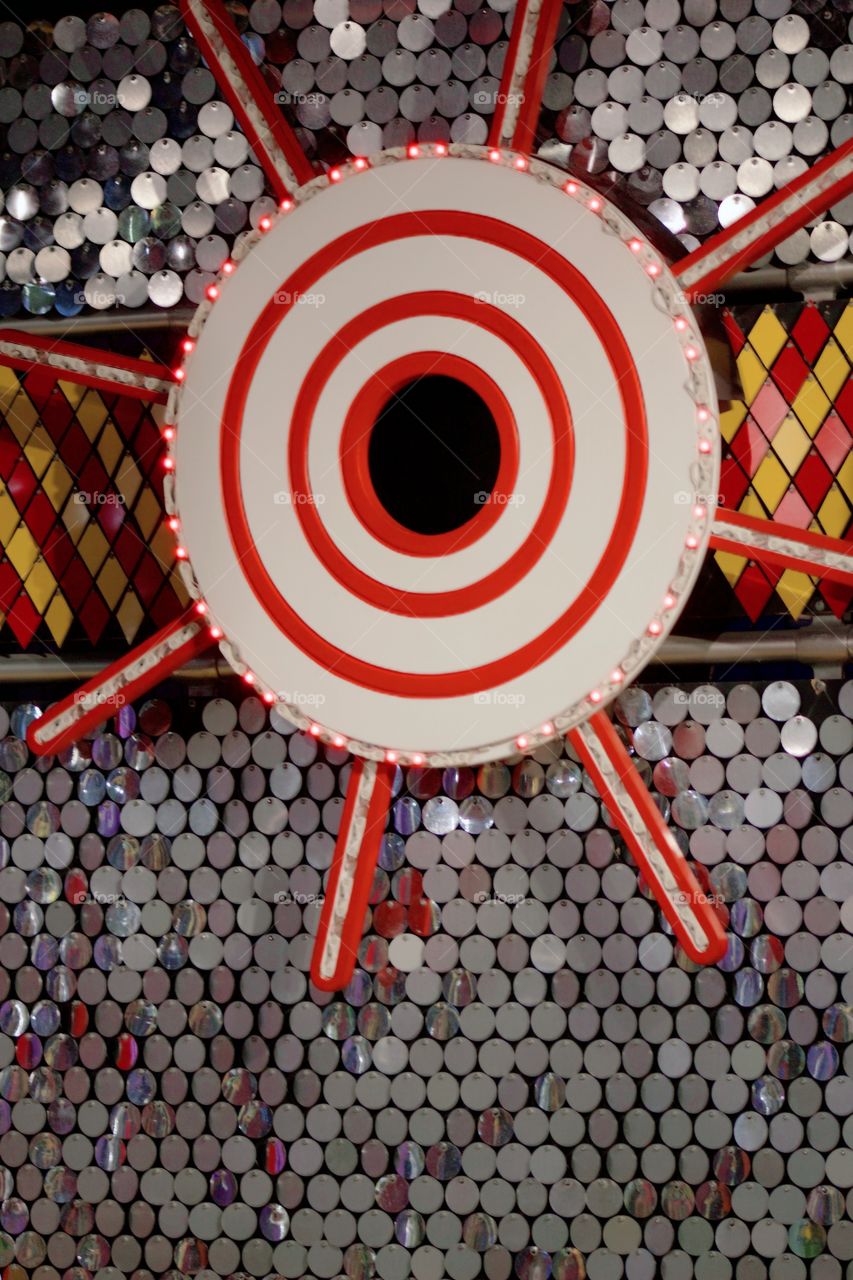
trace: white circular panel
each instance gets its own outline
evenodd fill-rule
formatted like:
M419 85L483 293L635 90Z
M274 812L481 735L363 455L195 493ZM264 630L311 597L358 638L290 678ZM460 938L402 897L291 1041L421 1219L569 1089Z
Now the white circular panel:
M240 263L229 264L189 330L196 344L171 407L175 415L173 510L188 579L233 665L296 722L363 755L413 761L485 760L537 742L582 721L639 671L672 625L701 566L718 489L716 405L707 357L691 312L665 264L620 213L595 193L541 162L478 148L436 146L356 161L309 184L268 228L246 239ZM367 448L376 419L395 391L433 372L467 383L491 411L500 442L500 466L491 491L473 495L474 514L457 528L432 536L401 525L385 510L373 487ZM399 481L417 485L416 456Z

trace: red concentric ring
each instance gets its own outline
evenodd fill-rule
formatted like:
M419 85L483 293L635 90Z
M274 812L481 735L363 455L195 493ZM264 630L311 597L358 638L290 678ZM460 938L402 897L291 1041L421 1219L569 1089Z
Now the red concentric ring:
M445 556L471 545L492 528L512 497L518 473L519 441L515 418L506 397L492 378L470 361L454 354L435 351L422 351L409 354L389 363L372 375L357 394L345 420L340 442L340 465L349 506L365 529L390 549L409 555L428 557ZM391 516L376 494L369 466L370 436L379 416L400 390L417 380L432 376L445 376L463 383L476 393L489 409L497 430L500 452L498 472L487 501L461 526L441 534L420 534L401 524Z
M573 461L573 438L570 411L563 387L547 356L520 323L500 310L465 295L435 292L406 295L384 301L360 314L338 332L318 356L302 384L295 406L288 448L288 461L295 507L302 529L319 560L346 589L369 603L393 613L417 617L447 616L485 605L511 589L529 573L547 549L563 517L570 490ZM309 434L323 388L340 362L359 342L386 325L426 313L473 322L504 340L519 355L535 379L551 416L554 444L551 478L543 506L528 537L510 558L490 574L460 589L434 593L412 592L390 587L358 569L335 545L310 498L312 490L308 469Z
M223 497L232 544L258 602L283 634L317 664L363 687L407 697L448 697L472 693L515 679L559 650L594 614L620 574L633 541L643 507L648 463L648 433L644 398L637 370L625 339L610 310L581 272L552 248L524 230L484 215L440 210L394 215L346 232L306 260L280 288L291 300L307 292L328 272L362 252L396 239L428 235L479 238L515 254L531 265L544 270L582 312L608 358L623 407L626 447L619 516L603 553L584 587L558 618L538 636L505 656L472 669L432 674L386 669L348 654L312 629L280 593L257 552L243 503L240 479L240 446L243 416L254 374L271 337L293 304L268 302L248 334L226 396L221 427L220 462ZM305 508L297 505L299 520L304 520ZM471 588L466 588L466 605L470 609ZM412 304L412 296L393 302ZM299 419L293 429L305 429Z

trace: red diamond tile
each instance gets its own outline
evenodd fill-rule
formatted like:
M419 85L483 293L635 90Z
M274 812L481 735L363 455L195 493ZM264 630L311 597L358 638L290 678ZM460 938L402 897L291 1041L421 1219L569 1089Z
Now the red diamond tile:
M109 486L109 478L101 461L94 455L90 455L83 467L77 474L77 486L79 491L89 496L89 503L90 509L94 509L100 497L108 492Z
M807 529L813 518L813 512L793 485L786 492L774 513L774 519L801 529Z
M110 617L110 611L97 591L91 591L78 613L85 632L91 643L97 643Z
M821 583L820 594L827 603L836 617L841 618L850 606L853 595L853 588L844 584L826 581Z
M0 429L0 476L6 482L14 470L20 456L20 447L11 432L5 427Z
M736 433L729 447L729 452L739 463L743 469L750 477L754 476L769 448L769 443L767 438L754 421L748 416Z
M834 402L834 409L839 414L846 425L853 431L853 378L848 378Z
M40 411L49 400L56 385L57 379L55 372L48 368L33 367L27 371L24 381L24 389L34 404Z
M159 456L163 448L162 436L157 426L148 416L147 417L141 421L133 439L134 453L137 463L143 455L147 455L150 450Z
M814 448L812 448L795 476L795 483L811 507L812 511L816 512L823 501L832 483L833 477L832 473Z
M23 511L31 499L38 486L38 482L27 460L20 456L18 462L8 480L7 487L19 511Z
M821 455L834 474L836 474L848 455L853 443L851 439L851 431L846 427L837 414L831 412L827 417L815 438L815 445Z
M146 414L146 408L142 401L125 397L119 397L115 401L112 411L112 415L120 435L127 439L131 436L134 430Z
M67 569L62 577L61 586L70 606L75 612L80 613L85 599L91 589L92 583L91 575L80 557L75 555L69 562Z
M44 547L49 533L55 524L57 519L56 512L42 490L38 490L27 508L25 515L25 522L39 547Z
M793 344L789 343L782 351L771 369L771 375L790 403L794 400L810 371L808 366L800 353Z
M148 605L152 602L163 580L163 570L150 552L146 552L134 572L133 585L142 602Z
M174 593L170 587L164 587L150 609L150 615L156 627L162 627L175 618L179 611L177 601Z
M760 568L755 563L750 563L746 567L734 589L737 596L747 614L753 622L758 619L773 594L773 586Z
M41 622L41 616L26 593L22 591L7 612L6 620L22 648L27 648L31 642Z
M126 510L122 502L107 502L101 504L98 511L98 521L108 540L112 544L125 519ZM118 497L114 492L107 496Z
M812 367L829 336L830 330L820 311L812 304L806 304L791 330L791 335L806 359Z
M768 378L750 406L750 415L758 424L768 440L772 440L789 411L789 406L776 385Z
M0 561L0 611L7 612L21 588L20 579L13 565L8 560L4 559Z
M61 454L63 463L72 475L78 476L93 448L78 422L74 421L63 438Z
M749 486L750 481L748 477L734 459L727 457L722 460L720 479L720 492L722 505L737 509Z
M59 388L55 387L54 392L46 401L40 412L41 419L54 442L59 442L66 432L74 416L74 412L70 404Z
M42 555L55 577L59 580L63 593L66 589L65 578L66 571L76 554L74 545L61 523L54 528L45 541L42 548Z
M118 561L125 573L129 578L133 575L134 569L144 549L144 544L135 526L135 522L131 521L125 523L119 532L113 547L114 552Z

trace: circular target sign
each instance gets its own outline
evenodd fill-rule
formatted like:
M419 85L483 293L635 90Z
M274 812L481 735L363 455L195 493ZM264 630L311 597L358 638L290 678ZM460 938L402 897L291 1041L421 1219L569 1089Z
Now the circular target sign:
M267 228L248 238L198 311L176 408L171 499L190 588L204 605L232 664L297 723L364 756L420 763L494 759L577 725L641 670L673 623L703 562L718 485L716 403L707 355L687 301L655 250L606 199L549 166L508 152L437 145L355 161L309 183Z

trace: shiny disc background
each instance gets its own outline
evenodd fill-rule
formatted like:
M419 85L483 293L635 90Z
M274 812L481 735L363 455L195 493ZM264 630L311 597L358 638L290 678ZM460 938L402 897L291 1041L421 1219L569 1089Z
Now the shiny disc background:
M22 734L45 702L0 707L0 1256L10 1280L80 1280L96 1269L115 1280L171 1275L447 1280L609 1277L654 1280L844 1280L853 1241L853 1123L850 1102L853 1032L853 682L635 686L615 701L614 720L674 834L729 911L727 956L716 966L696 969L675 945L584 773L559 741L531 755L469 768L399 770L353 981L334 996L310 988L310 954L351 763L350 756L300 731L233 683L170 689L130 708L55 760L31 758Z

